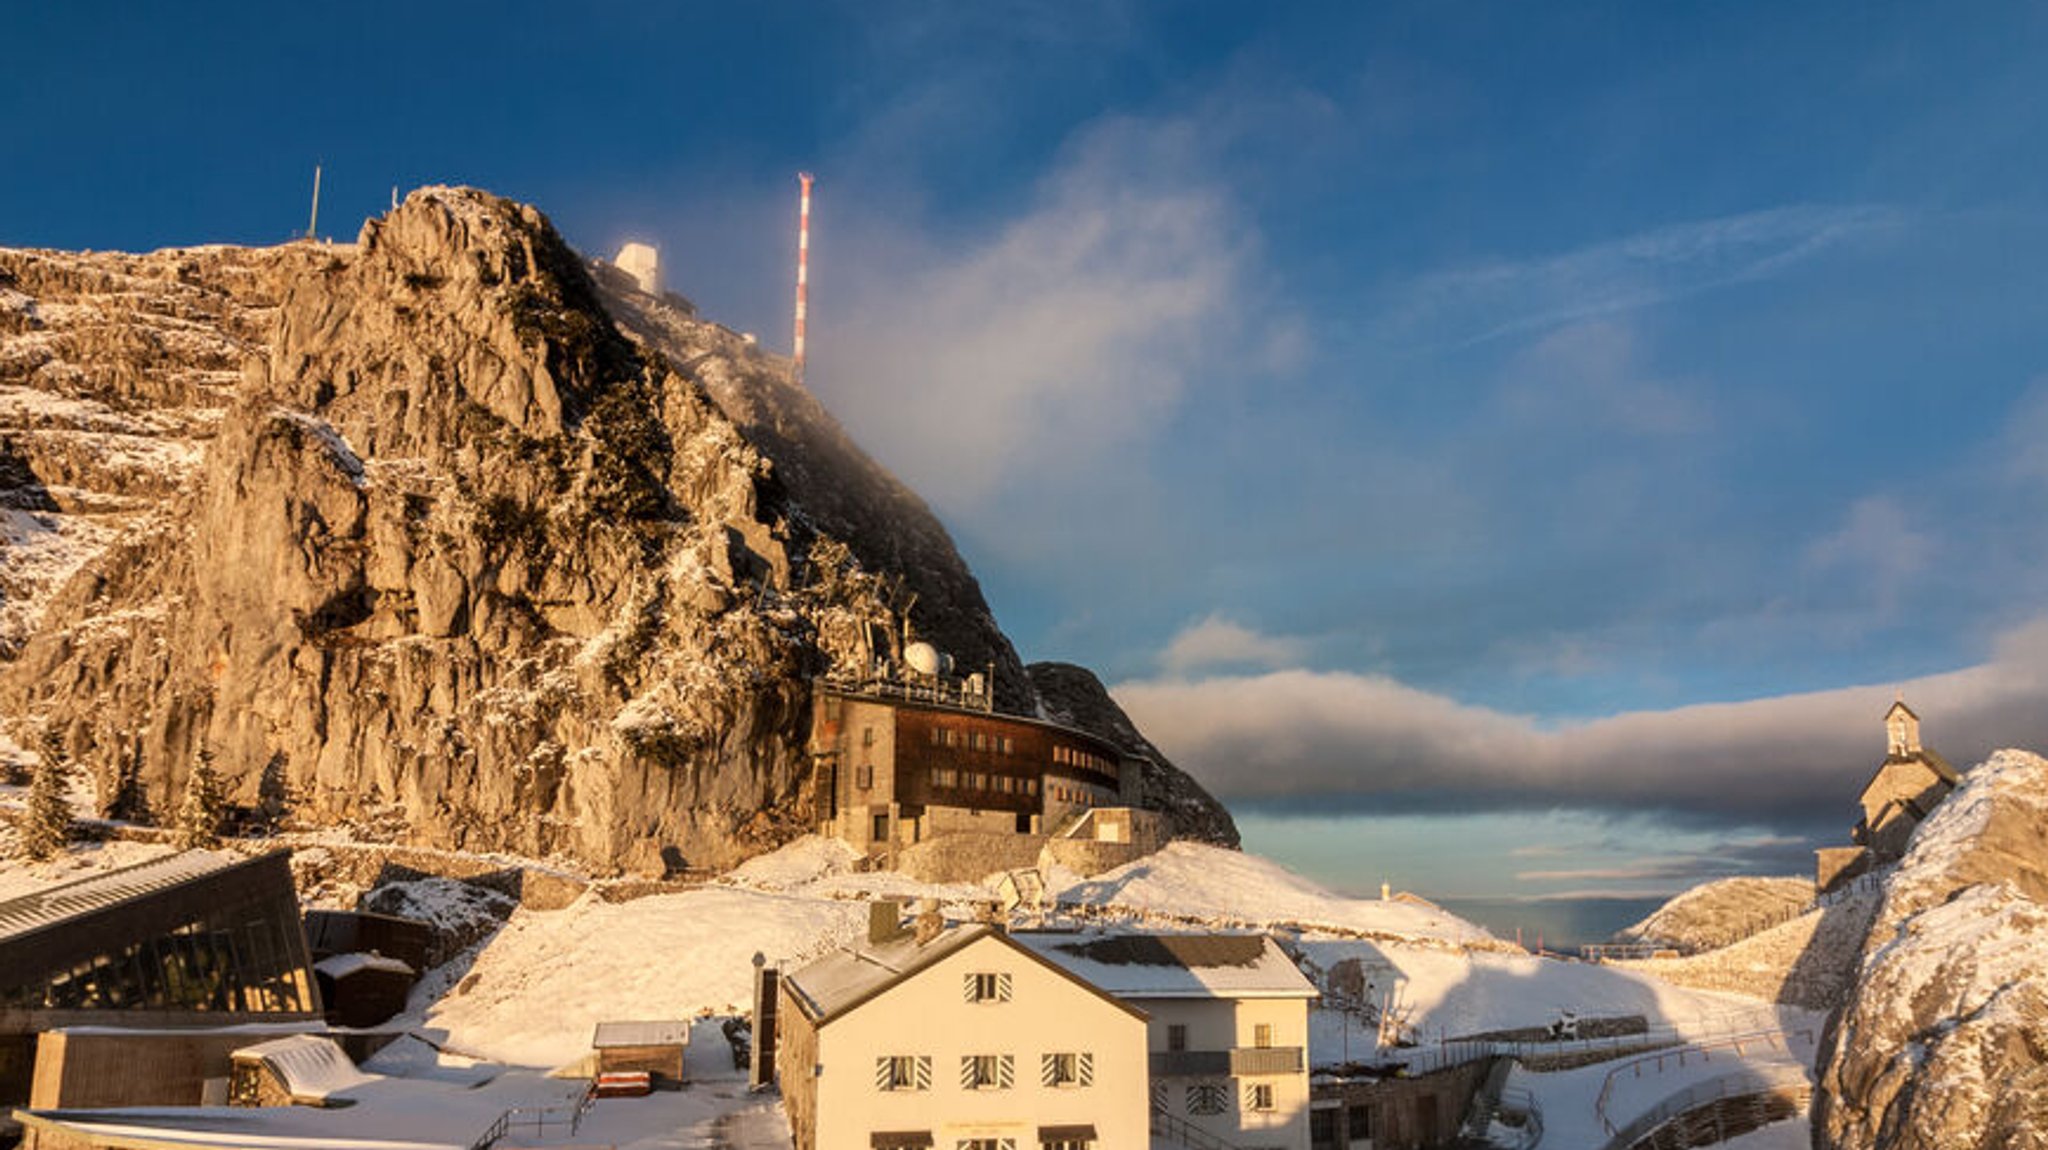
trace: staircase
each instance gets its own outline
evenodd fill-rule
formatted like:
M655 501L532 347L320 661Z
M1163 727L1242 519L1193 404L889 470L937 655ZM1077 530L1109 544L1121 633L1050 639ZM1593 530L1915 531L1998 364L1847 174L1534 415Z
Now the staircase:
M1510 1058L1496 1058L1473 1098L1461 1131L1468 1138L1484 1141L1499 1111L1501 1094L1515 1061Z

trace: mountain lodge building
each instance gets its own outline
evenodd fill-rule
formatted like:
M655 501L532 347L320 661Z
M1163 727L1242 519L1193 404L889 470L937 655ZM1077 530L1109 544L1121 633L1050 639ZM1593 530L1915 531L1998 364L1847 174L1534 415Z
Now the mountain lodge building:
M822 683L816 685L810 751L815 768L821 829L873 855L920 843L949 832L1047 835L1076 822L1096 808L1129 806L1135 801L1137 762L1107 740L1059 724L955 704L941 698Z

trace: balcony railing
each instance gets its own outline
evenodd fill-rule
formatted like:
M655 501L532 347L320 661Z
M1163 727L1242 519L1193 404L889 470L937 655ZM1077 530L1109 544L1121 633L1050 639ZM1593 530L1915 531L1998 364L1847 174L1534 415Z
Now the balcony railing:
M1150 1055L1151 1073L1154 1077L1242 1077L1301 1073L1305 1065L1305 1053L1302 1047L1240 1047L1227 1050L1210 1050L1154 1052Z
M1221 1050L1207 1051L1189 1051L1154 1052L1150 1056L1152 1077L1227 1077L1231 1072L1230 1052Z
M1302 1073L1305 1064L1304 1049L1299 1047L1241 1047L1230 1050L1230 1073L1238 1077Z

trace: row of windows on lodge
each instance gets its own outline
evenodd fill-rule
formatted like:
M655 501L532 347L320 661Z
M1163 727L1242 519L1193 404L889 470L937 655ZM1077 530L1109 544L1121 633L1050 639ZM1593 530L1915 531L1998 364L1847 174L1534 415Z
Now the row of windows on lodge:
M1113 775L1117 773L1116 765L1104 757L1068 747L1055 745L1053 757L1055 762L1062 765L1084 767L1101 773Z
M1008 755L1014 752L1014 741L1008 736L988 734L982 731L960 731L949 727L935 726L929 730L929 740L932 746L987 751ZM1056 743L1051 757L1056 764L1085 768L1112 775L1118 772L1116 764L1105 757ZM872 746L874 741L873 728L866 728L863 735L863 746Z
M927 779L934 789L985 791L1000 794L1036 795L1040 793L1040 780L1033 778L1022 778L1008 775L946 767L938 767L927 770ZM1046 793L1056 801L1091 806L1098 801L1093 793L1083 788L1054 783L1045 785ZM861 790L871 789L873 785L873 766L864 764L856 768L855 785Z
M958 731L952 728L933 726L928 734L932 746L955 747L977 751L993 751L1000 754L1007 755L1014 753L1014 743L1009 736L992 735L981 731Z

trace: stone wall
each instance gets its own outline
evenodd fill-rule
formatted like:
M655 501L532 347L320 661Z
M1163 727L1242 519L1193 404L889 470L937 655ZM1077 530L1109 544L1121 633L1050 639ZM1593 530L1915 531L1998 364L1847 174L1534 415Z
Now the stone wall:
M952 832L903 848L896 853L894 869L923 882L943 883L976 881L999 872L1036 867L1047 839L1041 835L982 832Z
M1053 839L1046 842L1044 853L1054 862L1085 877L1092 876L1127 864L1154 852L1158 847L1148 844L1120 843L1078 839Z

